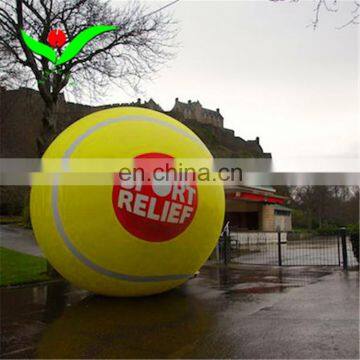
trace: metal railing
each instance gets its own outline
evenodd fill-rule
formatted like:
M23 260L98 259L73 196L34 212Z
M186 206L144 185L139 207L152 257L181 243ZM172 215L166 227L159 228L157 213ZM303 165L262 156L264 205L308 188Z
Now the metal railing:
M324 266L328 265L337 266L341 266L345 269L358 265L350 242L350 238L344 229L338 235L332 236L315 236L302 240L288 240L285 232L270 232L248 231L242 232L229 228L229 231L223 232L218 246L217 252L219 261L226 264L232 262L244 264L265 265L290 266L305 266L310 265L315 266L319 265Z

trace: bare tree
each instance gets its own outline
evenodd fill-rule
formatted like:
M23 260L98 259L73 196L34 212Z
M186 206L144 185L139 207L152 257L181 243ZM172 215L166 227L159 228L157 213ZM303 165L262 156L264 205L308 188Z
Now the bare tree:
M314 13L313 18L311 24L314 30L318 27L320 19L321 13L324 11L336 13L340 10L342 4L340 3L345 3L345 0L313 0L313 7ZM360 0L350 0L353 4L352 10L350 10L349 19L348 21L336 28L341 29L350 25L358 25L360 18ZM271 0L269 1L280 3L278 2L283 2L288 1L296 3L305 0Z
M0 80L6 87L31 86L37 87L45 105L42 119L43 131L37 140L39 155L43 153L57 133L56 111L60 93L65 89L79 96L84 92L101 97L108 86L112 83L123 88L130 86L136 90L140 80L147 78L173 56L172 47L176 29L171 16L163 12L148 13L146 7L135 1L130 1L121 9L113 7L108 1L98 0L0 0ZM70 61L55 67L47 58L36 55L27 47L21 34L21 30L42 43L46 43L50 31L55 28L63 31L69 41L86 28L94 25L117 25L119 29L96 37L82 49L79 55ZM59 56L63 49L57 49Z

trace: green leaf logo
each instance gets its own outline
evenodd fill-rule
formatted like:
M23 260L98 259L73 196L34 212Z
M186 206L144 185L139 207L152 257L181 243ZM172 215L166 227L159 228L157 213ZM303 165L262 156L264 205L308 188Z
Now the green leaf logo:
M21 30L21 34L24 41L27 47L33 52L41 56L46 58L50 61L55 64L57 59L57 56L55 50L51 48L51 47L40 42L34 39L28 35L25 31Z
M64 51L58 60L56 64L59 65L63 64L67 62L76 56L82 50L84 46L94 38L99 35L106 32L116 30L119 28L115 26L97 25L99 26L93 26L80 32L66 47Z
M58 59L56 51L49 46L42 43L36 40L31 37L23 30L21 30L21 34L24 41L27 47L34 53L46 58L50 61L56 66L61 65L69 61L79 54L85 45L97 36L106 32L116 30L120 27L117 26L105 25L97 25L86 29L81 32L71 41L67 45L65 49Z

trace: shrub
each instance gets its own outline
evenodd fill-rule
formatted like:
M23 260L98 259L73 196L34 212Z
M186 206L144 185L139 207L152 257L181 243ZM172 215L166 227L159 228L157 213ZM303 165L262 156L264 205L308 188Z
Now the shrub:
M339 234L339 227L335 225L326 225L322 227L317 229L316 232L319 235L335 235Z

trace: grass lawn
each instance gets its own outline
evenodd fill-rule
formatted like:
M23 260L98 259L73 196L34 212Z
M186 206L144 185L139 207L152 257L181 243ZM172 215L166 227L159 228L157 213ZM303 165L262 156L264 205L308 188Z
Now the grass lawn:
M0 218L0 224L21 224L23 220L21 216L5 216L1 215Z
M0 247L0 286L7 286L39 281L49 280L51 278L46 273L46 259L35 256L25 254L15 251Z

